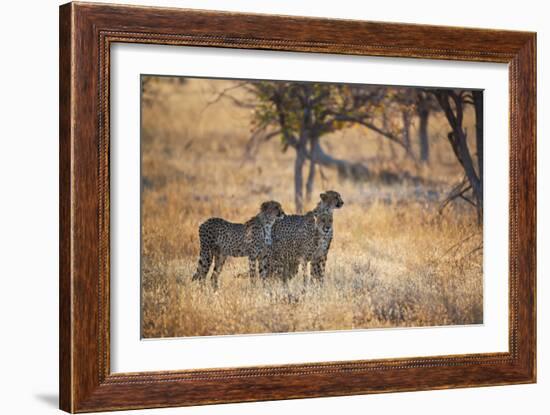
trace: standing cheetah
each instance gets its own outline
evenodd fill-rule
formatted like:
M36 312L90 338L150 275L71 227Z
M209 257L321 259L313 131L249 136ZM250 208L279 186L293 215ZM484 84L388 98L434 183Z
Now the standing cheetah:
M311 263L311 273L312 277L319 281L322 281L324 277L326 263L328 254L333 236L333 213L325 212L316 215L316 230L317 234L314 243L315 249L309 260ZM304 275L306 269L304 263Z
M307 232L304 233L305 238L298 246L295 254L302 266L302 270L304 277L304 283L308 280L307 269L308 263L311 263L310 275L317 281L321 281L324 275L324 266L332 238L333 234L333 215L325 211L311 211L306 214L306 226Z
M319 279L323 278L328 251L333 237L332 224L332 213L334 209L341 208L344 203L339 193L335 191L327 191L320 195L321 200L316 207L312 211L305 215L289 215L274 224L272 231L273 243L271 253L268 259L269 263L268 267L270 274L283 278L285 281L297 274L300 258L304 256L301 252L303 247L307 242L316 238L317 231L312 219L312 215L318 215L325 214L329 215L331 224L329 232L323 242L322 255L318 255L311 261L312 275Z
M280 204L274 200L262 203L259 213L243 224L232 223L220 218L210 218L199 226L200 252L197 269L191 280L204 280L214 259L214 268L211 278L212 285L217 289L219 276L227 257L249 257L249 274L253 279L256 274L256 262L260 261L260 276L265 277L267 273L266 261L261 259L266 256L272 243L272 227L277 220L283 218L285 214Z

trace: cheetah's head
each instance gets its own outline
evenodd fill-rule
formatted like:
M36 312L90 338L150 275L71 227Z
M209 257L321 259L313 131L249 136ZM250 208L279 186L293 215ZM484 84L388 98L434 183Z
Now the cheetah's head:
M284 212L280 203L275 201L267 201L262 204L260 209L262 213L270 219L273 220L281 219L285 216L285 212Z
M320 233L325 235L329 233L332 228L333 224L333 219L332 214L326 213L324 213L326 212L315 215L315 225L317 229Z
M321 201L322 201L324 205L331 209L337 208L341 208L344 204L344 203L341 196L338 192L330 190L320 194Z

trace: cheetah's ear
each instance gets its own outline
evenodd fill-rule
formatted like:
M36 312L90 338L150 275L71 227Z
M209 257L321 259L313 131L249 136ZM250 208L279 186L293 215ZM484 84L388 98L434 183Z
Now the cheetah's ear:
M263 202L261 205L260 209L262 212L266 212L270 207L271 202Z
M321 193L320 196L320 197L323 202L327 201L328 197L329 196L325 193Z

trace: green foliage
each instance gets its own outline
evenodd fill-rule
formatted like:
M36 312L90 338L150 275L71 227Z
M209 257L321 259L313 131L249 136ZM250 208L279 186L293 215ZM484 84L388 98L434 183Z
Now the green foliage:
M323 135L347 128L354 124L370 125L378 122L379 128L394 136L400 135L400 126L390 120L401 119L395 115L404 111L412 112L415 108L417 93L415 89L409 88L339 84L269 81L253 81L247 83L246 88L255 101L252 107L253 115L252 130L256 132L261 131L273 131L277 133L268 136L279 136L284 150L290 146L298 146L304 144L303 139L319 138Z
M344 122L335 122L334 115L342 110L344 102L338 85L317 83L285 82L260 81L248 83L247 88L257 102L253 110L253 129L257 130L270 128L279 131L279 136L284 147L291 145L298 141L304 133L314 134L318 137L322 135L346 127Z

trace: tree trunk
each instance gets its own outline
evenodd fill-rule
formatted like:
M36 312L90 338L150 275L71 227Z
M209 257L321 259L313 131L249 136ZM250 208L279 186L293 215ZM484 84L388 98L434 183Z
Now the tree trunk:
M388 144L390 152L390 160L396 160L396 153L395 149L391 140L386 140L384 139ZM384 131L388 131L389 127L388 126L388 117L386 112L384 110L382 119L383 123L383 129ZM385 137L381 135L380 135L380 137Z
M307 180L306 185L306 200L308 203L311 202L312 196L315 177L316 165L317 142L320 140L316 137L311 139L310 146L310 152L309 171Z
M405 149L406 149L408 154L410 155L411 142L410 137L410 131L411 121L409 112L407 110L403 110L405 111L402 111L403 133L403 138Z
M473 161L468 149L467 138L462 128L454 128L453 133L449 135L449 139L464 169L465 174L472 188L473 194L476 200L476 207L478 224L482 224L482 202L480 182L475 170Z
M419 121L419 134L420 156L420 161L423 163L428 164L430 155L429 150L428 129L428 125L429 117L430 113L428 109L421 109L418 111Z
M483 181L484 177L483 164L483 159L484 155L483 150L483 144L484 124L483 115L484 117L483 95L483 91L473 91L472 93L474 102L476 129L476 147L477 155L478 173L480 185L480 192L479 197L480 205L478 208L478 215L482 220L483 212Z
M458 152L463 163L463 166L467 177L471 184L475 194L476 199L479 199L480 191L480 181L475 171L474 164L470 153L468 149L467 142L467 138L462 128L461 128L454 131L455 139L455 145L457 146Z
M296 155L294 171L295 199L295 208L297 213L302 213L303 209L303 168L306 157L306 151L304 147L300 146L296 148Z
M467 137L463 129L464 103L461 97L453 91L436 92L436 96L446 116L452 131L448 136L449 141L456 156L463 168L466 176L471 186L475 201L478 225L482 225L483 215L482 178L476 171L467 143ZM448 99L452 99L454 103L454 110L451 105Z

